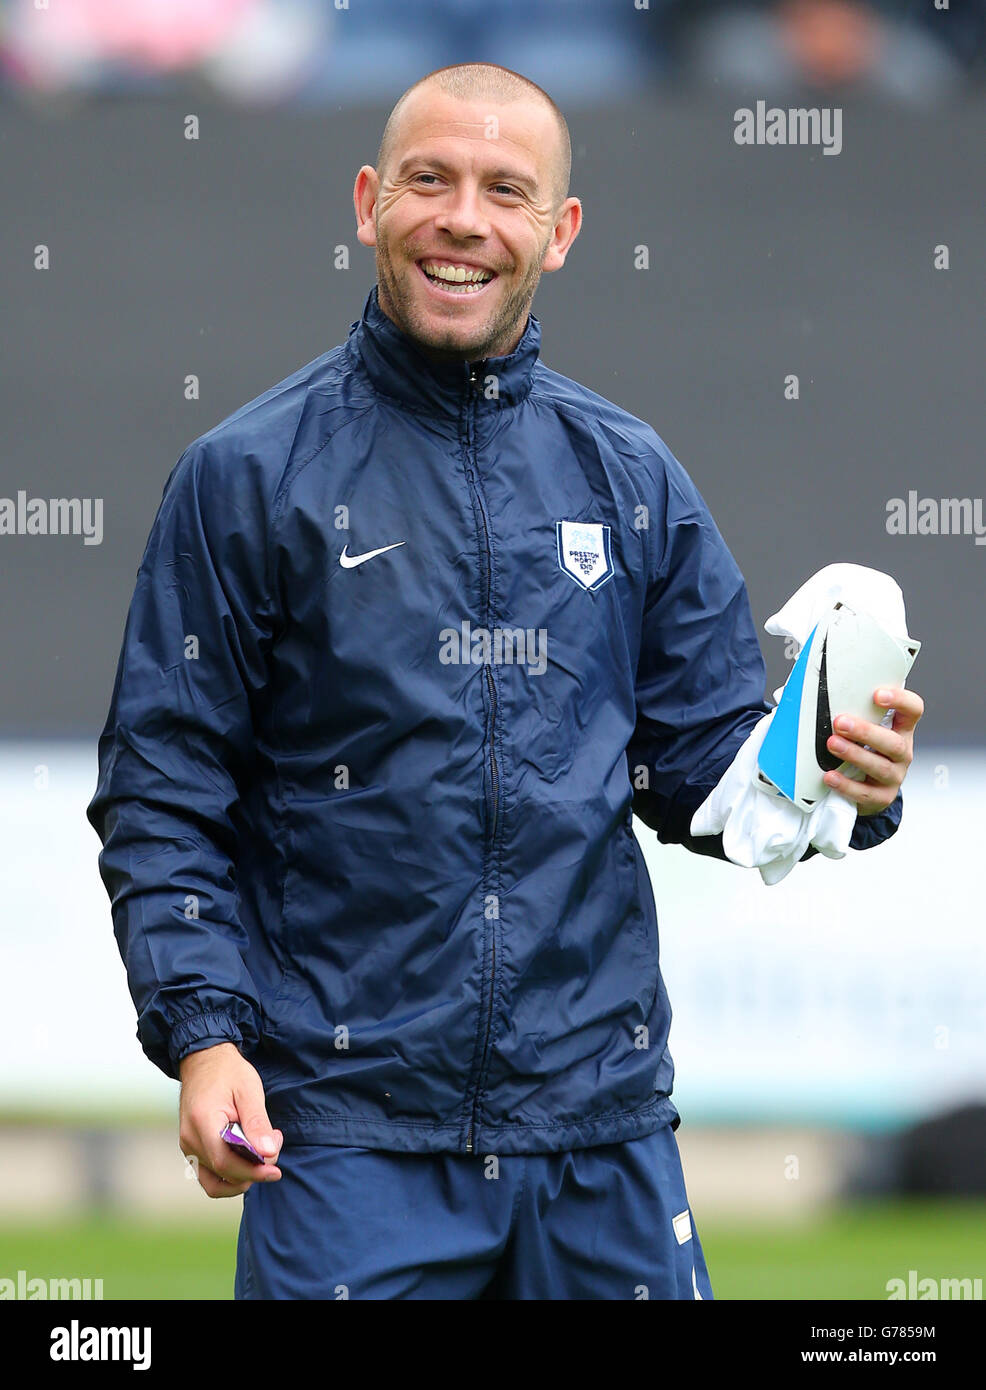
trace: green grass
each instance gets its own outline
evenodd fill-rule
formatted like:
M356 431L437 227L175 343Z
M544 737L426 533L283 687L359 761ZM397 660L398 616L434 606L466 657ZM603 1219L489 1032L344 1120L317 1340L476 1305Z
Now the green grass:
M103 1298L209 1300L232 1298L237 1225L220 1228L210 1221L199 1226L91 1218L76 1223L47 1226L17 1226L10 1224L0 1227L0 1275L13 1279L21 1268L28 1277L103 1278Z
M803 1227L700 1224L699 1229L716 1297L727 1299L887 1299L887 1282L895 1277L907 1280L909 1270L916 1270L919 1278L981 1278L986 1288L986 1203L964 1202L848 1206Z
M871 1205L837 1210L805 1226L703 1222L700 1231L717 1297L785 1300L813 1298L886 1300L886 1282L916 1269L920 1278L982 1278L986 1282L986 1203ZM105 1298L213 1300L231 1297L235 1257L236 1225L218 1227L211 1221L195 1226L92 1218L69 1225L0 1227L0 1276L13 1277L20 1268L35 1277L103 1277Z

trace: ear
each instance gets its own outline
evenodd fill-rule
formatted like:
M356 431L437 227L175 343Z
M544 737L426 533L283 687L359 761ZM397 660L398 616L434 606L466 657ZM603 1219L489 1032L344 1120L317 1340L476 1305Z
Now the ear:
M546 272L555 271L563 266L569 249L580 231L582 222L582 210L580 201L576 198L569 198L564 203L555 224L554 235L542 263L542 270Z
M379 181L376 171L372 166L365 165L359 170L354 187L354 205L357 222L357 238L365 246L372 247L376 246L376 230L373 214L379 190Z

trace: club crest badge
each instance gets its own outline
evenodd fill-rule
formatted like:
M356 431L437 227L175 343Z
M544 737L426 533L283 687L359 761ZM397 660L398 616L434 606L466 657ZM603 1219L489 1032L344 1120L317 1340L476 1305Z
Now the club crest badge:
M611 556L610 527L602 524L564 521L558 521L556 525L558 562L561 569L586 590L595 591L614 575L614 569Z

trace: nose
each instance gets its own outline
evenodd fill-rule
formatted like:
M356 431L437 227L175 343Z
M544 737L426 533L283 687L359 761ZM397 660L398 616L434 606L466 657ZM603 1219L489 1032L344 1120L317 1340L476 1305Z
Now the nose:
M447 231L454 238L463 240L473 237L487 237L491 230L489 219L483 212L477 189L470 183L460 182L441 201L435 217L436 229Z

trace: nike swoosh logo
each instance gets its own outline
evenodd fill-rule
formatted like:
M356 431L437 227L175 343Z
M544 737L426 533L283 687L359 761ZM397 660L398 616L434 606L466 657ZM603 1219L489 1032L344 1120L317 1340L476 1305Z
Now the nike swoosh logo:
M832 716L828 692L827 673L827 632L823 639L819 670L816 703L816 724L815 745L816 761L823 771L833 770L841 766L844 760L841 756L832 753L827 746L828 738L833 734Z
M403 541L375 549L357 556L348 556L348 542L340 556L340 565L344 568L353 568L376 556L407 543Z

